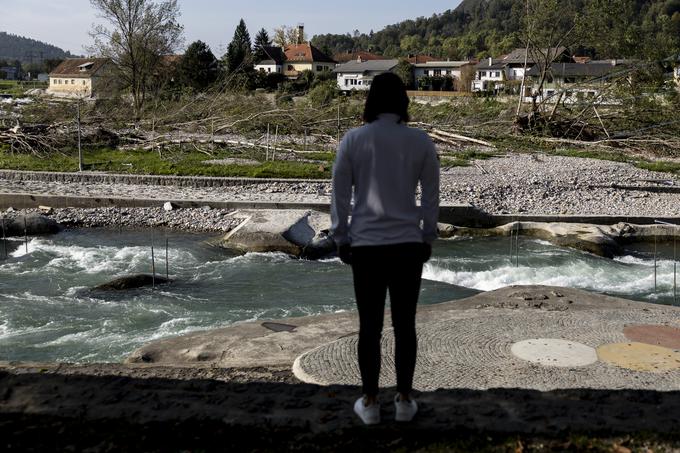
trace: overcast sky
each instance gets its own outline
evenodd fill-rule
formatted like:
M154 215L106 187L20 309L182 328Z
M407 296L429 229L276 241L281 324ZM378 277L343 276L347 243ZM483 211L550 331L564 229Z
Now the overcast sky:
M457 6L461 0L421 0L417 1L349 0L334 2L315 0L179 0L182 14L180 20L185 28L185 40L187 44L199 39L208 43L216 54L223 54L240 18L244 19L253 38L258 29L264 28L271 32L276 26L303 23L310 38L315 34L352 32L355 28L362 32L377 31L388 25L407 19L439 13ZM84 47L90 44L88 32L97 17L88 0L0 0L0 30L50 43L76 54L85 54Z

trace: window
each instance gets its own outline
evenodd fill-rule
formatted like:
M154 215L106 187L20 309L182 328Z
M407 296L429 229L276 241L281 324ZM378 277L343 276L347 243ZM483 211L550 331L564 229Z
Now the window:
M485 77L487 76L487 72L485 71L481 71L480 74L481 77Z
M294 66L292 65L288 65L287 69L289 70L287 71L294 71Z
M434 69L434 76L441 76L441 71L440 69L436 69L435 71Z
M317 72L319 72L323 71L323 66L319 65L317 65L316 68Z
M84 79L82 82L82 85L86 85L86 81Z
M350 79L349 81L349 79L345 79L345 86L349 86Z
M446 70L445 73L447 75L451 75L451 71L450 70Z
M496 78L500 78L500 73L501 72L497 71L495 72L494 73L494 77Z
M71 84L74 85L75 85L75 80L73 79L71 79Z

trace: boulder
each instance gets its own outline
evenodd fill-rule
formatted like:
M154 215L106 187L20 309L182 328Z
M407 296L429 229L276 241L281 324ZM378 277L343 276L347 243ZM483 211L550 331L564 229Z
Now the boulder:
M457 227L448 234L462 236L509 236L512 232L527 236L546 240L556 245L582 250L603 257L612 258L623 254L623 248L619 241L619 226L605 226L589 224L567 223L519 222L513 222L508 224L493 228L467 228Z
M335 244L328 234L330 223L329 215L318 211L302 210L242 210L235 213L233 217L242 219L241 223L226 235L214 242L217 246L245 253L250 252L282 252L298 257L317 259L335 253Z
M37 213L33 213L31 214L4 220L5 235L8 237L15 236L23 236L25 232L29 236L53 234L59 232L60 228L59 224L53 219Z
M111 281L93 288L94 291L121 291L149 286L156 285L171 283L173 281L157 275L155 277L150 274L136 274L134 275L124 276Z

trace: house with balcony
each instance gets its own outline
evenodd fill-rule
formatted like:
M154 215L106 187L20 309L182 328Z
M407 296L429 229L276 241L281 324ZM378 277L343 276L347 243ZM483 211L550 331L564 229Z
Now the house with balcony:
M392 59L390 60L373 60L365 61L357 60L348 62L337 66L333 71L337 77L337 86L341 91L364 90L369 90L374 77L380 74L393 71L399 65L399 60Z
M414 64L414 77L417 87L428 90L468 91L467 87L463 88L460 83L463 78L463 73L467 70L471 72L474 71L475 62L469 61L430 61L423 63ZM450 83L450 88L444 88Z

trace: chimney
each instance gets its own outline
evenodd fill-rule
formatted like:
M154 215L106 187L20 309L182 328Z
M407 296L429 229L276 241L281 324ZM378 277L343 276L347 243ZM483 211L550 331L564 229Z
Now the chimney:
M616 59L612 59L611 61L611 65L613 66L617 66L617 61Z
M297 43L295 44L303 44L304 34L304 24L300 23L298 25L297 39Z
M494 58L490 57L488 59L488 65L491 66L493 65L493 59Z

